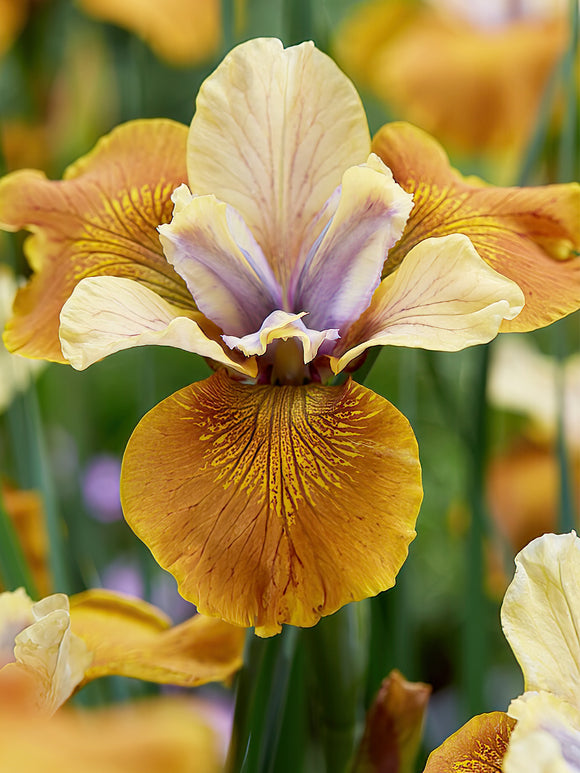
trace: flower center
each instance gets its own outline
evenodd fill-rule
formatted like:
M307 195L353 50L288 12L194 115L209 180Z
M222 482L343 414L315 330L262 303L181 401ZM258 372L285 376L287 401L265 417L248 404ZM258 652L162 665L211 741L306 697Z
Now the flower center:
M295 338L289 338L285 340L279 339L273 343L274 350L273 355L273 362L271 378L273 384L290 385L302 385L306 377L302 343Z

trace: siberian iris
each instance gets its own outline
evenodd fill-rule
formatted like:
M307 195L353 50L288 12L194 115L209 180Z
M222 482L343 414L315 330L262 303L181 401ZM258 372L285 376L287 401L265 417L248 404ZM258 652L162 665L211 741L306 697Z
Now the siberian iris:
M374 595L392 585L413 537L422 492L416 440L406 419L387 400L349 379L337 385L335 375L358 366L369 346L391 344L451 351L493 339L503 321L515 318L525 302L519 286L484 262L466 232L425 233L401 255L413 199L372 148L365 115L355 88L330 59L308 42L285 50L277 39L258 39L236 47L201 87L191 128L161 120L131 122L115 130L55 183L30 170L12 174L0 186L0 219L8 229L27 227L33 232L25 248L36 275L19 296L5 337L11 348L33 356L65 361L81 369L115 351L146 344L172 345L205 356L217 372L165 399L142 419L129 442L123 463L122 500L126 519L161 564L177 578L181 593L204 612L271 636L285 623L308 626L350 601ZM486 221L485 232L497 237L498 229Z

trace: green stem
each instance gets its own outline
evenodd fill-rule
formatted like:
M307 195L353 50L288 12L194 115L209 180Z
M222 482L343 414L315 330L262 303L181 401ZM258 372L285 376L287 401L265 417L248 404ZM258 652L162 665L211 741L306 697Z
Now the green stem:
M342 773L349 770L364 716L364 699L366 676L368 664L368 634L370 605L365 601L347 605L331 616L321 619L315 627L304 631L302 635L306 645L309 649L314 687L312 694L313 706L319 741L323 749L327 773Z
M570 0L570 42L562 62L562 76L565 108L562 126L558 159L558 182L567 182L575 180L578 169L577 144L578 118L578 106L577 101L578 79L576 67L576 62L578 42L579 12L577 0Z
M467 569L465 603L465 624L463 630L463 678L465 689L466 710L469 717L484 711L484 690L487 656L485 629L485 613L483 540L485 535L484 474L487 442L486 421L486 388L490 354L490 345L483 345L476 350L477 361L474 375L475 385L473 391L473 418L470 451L469 499L471 514L471 521L467 545Z
M571 462L567 447L564 410L565 384L565 374L563 366L566 355L566 343L565 336L566 330L562 321L553 325L551 330L552 336L552 347L558 366L555 386L557 411L556 445L560 482L559 489L560 493L559 508L558 529L562 534L577 528L575 513L575 501L571 469Z
M231 773L271 773L275 758L282 724L291 668L297 641L298 629L287 625L278 636L268 639L259 639L250 628L247 634L243 667L238 676L234 716L234 729L228 757L227 770Z
M236 42L236 4L237 0L221 0L222 26L223 44L224 52L226 53L233 48Z
M49 559L50 568L56 590L67 593L71 591L64 537L64 524L60 516L48 461L42 423L35 387L32 383L26 392L16 397L7 411L7 421L16 467L16 476L20 486L24 488L32 488L38 490L42 497L45 513L50 548Z

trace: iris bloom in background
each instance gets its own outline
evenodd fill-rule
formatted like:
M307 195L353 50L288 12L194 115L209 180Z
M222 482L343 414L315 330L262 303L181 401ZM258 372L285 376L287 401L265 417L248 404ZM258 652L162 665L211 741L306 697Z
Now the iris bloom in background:
M475 717L431 754L424 773L438 773L443 770L487 769L486 765L508 773L544 773L548 771L571 773L580 768L580 604L580 539L573 533L560 535L548 534L534 540L516 556L516 574L505 595L501 612L502 628L522 670L525 682L525 693L511 702L506 715L501 712Z
M42 498L38 492L30 490L20 490L6 483L0 483L0 494L3 506L11 522L22 549L26 564L30 570L35 586L42 596L50 594L53 588L53 583L49 565L49 543ZM0 581L0 590L2 585Z
M122 4L111 0L78 0L78 5L89 15L101 20L115 24L127 29L145 40L160 58L178 66L193 65L206 61L217 54L222 38L221 15L221 4L219 0L167 0L161 5L155 0L128 0ZM0 0L0 57L9 49L25 25L33 5L42 0ZM243 11L243 0L237 0L236 7L240 22Z
M162 683L190 686L229 679L241 666L244 631L219 620L196 616L173 628L169 620L160 610L145 602L102 590L90 590L69 598L64 594L54 594L35 603L21 590L0 593L0 693L15 677L22 682L29 712L51 716L78 687L98 677L115 674Z
M116 24L133 32L145 40L159 57L174 65L181 66L197 64L206 61L217 54L221 43L222 33L220 0L166 0L161 4L156 0L130 0L120 3L115 0L78 0L81 7L90 15L102 20Z
M512 180L536 122L542 95L550 77L569 43L568 4L565 0L545 0L513 3L509 0L436 0L421 2L402 0L372 0L356 6L339 29L334 39L334 52L340 65L361 85L368 88L388 105L395 114L434 134L454 153L481 156L482 152L499 163L493 168L502 180Z
M506 449L492 458L487 474L487 494L491 513L498 530L517 552L535 537L556 528L560 487L560 476L556 445L559 416L559 393L561 388L562 404L562 424L567 446L576 504L580 507L580 356L576 355L569 358L560 365L554 358L542 354L522 338L505 337L500 340L494 348L488 388L488 401L497 408L527 416L528 423ZM580 518L578 510L575 517Z
M402 124L388 128L371 144L363 108L354 88L331 60L308 43L284 50L278 40L256 39L234 49L201 88L191 129L169 121L135 121L117 128L55 183L34 171L15 172L0 183L0 220L6 228L32 230L25 249L36 274L18 298L4 338L12 349L84 368L111 353L148 343L176 346L205 356L218 372L159 403L139 424L125 452L121 488L125 517L162 566L176 576L181 594L206 612L270 636L284 623L309 626L346 603L390 588L408 551L422 494L416 442L406 419L386 400L350 380L332 386L334 375L359 365L368 347L387 343L452 351L489 340L520 312L526 295L532 303L523 325L538 326L578 308L580 291L567 278L579 274L571 252L579 240L574 204L579 199L577 185L504 192L461 180L429 138ZM438 181L450 178L449 199L442 200ZM522 275L523 291L503 274ZM535 291L539 266L544 274L539 297Z

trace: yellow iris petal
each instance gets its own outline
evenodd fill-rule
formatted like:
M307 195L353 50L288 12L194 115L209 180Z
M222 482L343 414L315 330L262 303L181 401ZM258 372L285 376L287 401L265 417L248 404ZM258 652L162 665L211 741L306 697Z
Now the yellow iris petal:
M218 773L224 769L220 762L215 734L203 719L201 712L189 702L175 697L166 697L125 705L110 706L104 709L77 711L65 707L50 719L32 717L23 710L16 711L15 699L20 695L2 694L0 698L0 770L8 772L35 773L128 773Z
M256 626L256 634L267 636L279 632L282 623L310 626L350 601L368 597L392 586L415 533L414 526L422 494L416 442L407 420L384 399L351 381L337 388L317 385L277 387L242 385L220 371L210 378L184 389L159 404L141 421L129 442L123 463L122 498L126 520L152 551L159 563L177 578L182 595L196 603L201 612L244 626Z
M476 771L480 773L496 773L502 769L502 761L507 749L511 733L515 722L501 711L475 716L429 755L424 773L466 773Z
M59 315L63 305L80 279L104 274L135 279L142 282L170 302L191 312L195 307L183 281L165 260L156 228L159 224L170 220L172 211L171 192L185 180L185 159L186 127L167 120L143 120L121 125L98 143L92 152L68 168L62 181L48 181L42 173L30 170L15 171L0 181L0 226L8 230L29 229L32 233L25 243L25 251L34 273L29 283L17 293L13 315L6 328L5 341L9 349L30 357L63 361L58 335Z
M521 332L542 327L580 308L580 258L575 253L580 250L580 186L576 183L525 188L503 188L488 186L472 178L465 179L451 167L443 148L426 133L408 124L394 123L383 127L373 139L373 149L392 170L395 180L414 197L414 205L402 237L389 254L385 267L386 272L392 271L415 245L429 237L460 233L469 237L479 255L497 271L517 283L525 293L524 310L514 319L504 321L500 330Z
M73 632L84 641L92 654L92 661L85 673L85 682L111 673L155 682L186 686L193 686L212 681L225 681L241 667L244 631L221 620L196 616L173 628L168 620L157 608L138 599L126 598L104 590L91 590L71 597L71 623Z

